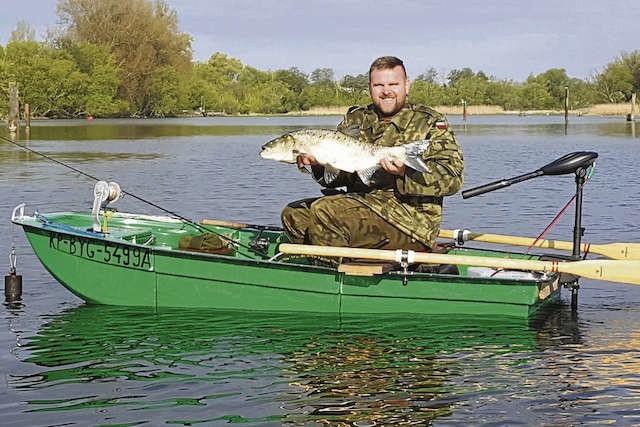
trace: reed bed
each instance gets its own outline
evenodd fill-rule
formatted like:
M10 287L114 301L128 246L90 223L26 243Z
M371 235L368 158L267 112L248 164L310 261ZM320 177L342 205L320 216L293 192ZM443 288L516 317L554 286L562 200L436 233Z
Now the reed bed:
M537 115L564 114L564 110L504 110L501 106L491 105L467 105L467 115L495 115L504 114ZM631 113L631 105L628 103L620 103L618 104L599 104L569 111L569 115L611 116L625 116ZM290 112L289 115L344 115L349 106L343 106L341 107L315 107L306 111ZM434 106L433 108L446 115L463 115L463 106ZM636 106L635 111L635 115L640 115L640 107Z

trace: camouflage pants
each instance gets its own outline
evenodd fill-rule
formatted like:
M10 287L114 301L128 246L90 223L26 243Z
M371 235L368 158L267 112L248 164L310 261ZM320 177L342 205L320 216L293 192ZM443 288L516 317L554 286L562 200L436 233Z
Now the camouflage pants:
M319 245L388 249L407 249L424 251L429 249L424 245L406 234L384 220L362 203L343 194L300 200L291 203L284 208L281 215L282 222L288 237L294 243L308 243Z

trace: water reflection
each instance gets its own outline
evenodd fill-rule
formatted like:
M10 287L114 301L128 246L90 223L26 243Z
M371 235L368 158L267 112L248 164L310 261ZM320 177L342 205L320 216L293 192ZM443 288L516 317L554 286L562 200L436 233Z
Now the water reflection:
M566 327L557 317L546 318L536 325L517 319L464 318L456 320L432 316L405 318L387 316L339 318L333 316L260 314L187 310L163 310L160 314L128 308L82 306L51 317L35 336L23 338L20 350L26 362L33 366L30 373L12 375L9 386L19 391L29 391L28 413L57 413L56 422L77 419L98 407L106 408L112 422L134 422L162 416L162 422L202 422L227 419L238 414L240 408L247 408L240 418L246 421L273 420L297 424L312 422L323 424L366 422L370 425L388 425L402 422L427 423L456 411L456 400L488 391L484 371L504 364L504 359L526 359L544 347L558 344L554 339L559 333L563 340L575 340L579 334L560 330ZM516 384L532 380L519 373L510 373L508 382ZM172 408L168 411L151 411L160 408Z
M59 141L78 140L86 141L99 140L141 139L171 137L182 137L198 135L223 136L246 135L249 126L252 134L264 135L279 134L309 126L324 127L335 127L340 118L335 116L317 117L234 117L200 118L148 119L128 119L74 120L39 121L33 123L28 133L19 133L19 139L28 140L55 140Z
M105 160L110 161L131 159L140 160L152 160L162 157L162 154L149 153L105 152L70 151L64 152L56 151L54 154L57 161L64 162L73 162L77 163L88 162L94 162L100 160ZM23 150L19 151L12 151L3 153L0 157L0 162L14 163L17 162L38 162L47 161L39 154ZM48 156L48 152L37 151Z
M176 137L186 137L200 135L216 136L257 135L276 135L306 127L334 128L341 119L341 116L264 116L258 117L175 118L171 119L105 119L89 121L75 120L34 121L28 133L23 128L11 138L17 141L42 140L62 141L123 140ZM470 116L466 122L459 116L448 117L455 131L460 134L481 135L538 135L572 135L629 136L637 137L635 121L628 122L618 117L572 117L566 123L561 115L523 117L508 115L502 116Z
M1 423L11 426L193 423L220 424L394 425L401 422L440 425L514 425L640 424L640 335L638 331L640 287L583 280L577 317L566 306L556 307L528 324L497 319L447 319L425 316L408 319L383 317L343 319L308 315L287 316L164 310L158 314L106 307L74 307L81 303L42 269L20 230L12 230L6 220L0 233L7 246L16 239L20 273L25 277L24 302L10 307L0 339L6 350L1 364L6 393L0 393ZM263 161L256 153L269 136L299 127L334 127L340 118L231 118L41 122L33 125L26 145L101 178L117 180L124 189L193 219L209 218L278 225L281 208L286 202L318 193L318 185L289 165ZM565 136L562 117L469 116L465 124L451 117L465 155L465 188L530 171L571 151L598 151L598 171L586 187L583 223L587 242L640 241L637 213L640 201L632 185L640 180L636 125L617 118L571 117ZM574 193L574 176L544 178L464 201L459 195L447 199L443 227L516 235L538 235ZM6 219L12 207L23 201L43 211L91 209L93 183L3 140L0 144L0 192L4 198ZM565 215L548 237L569 241L573 225L572 215ZM118 202L120 211L159 213L129 197ZM92 141L81 140L85 126L99 129ZM136 134L152 135L144 140L122 139Z
M500 137L506 135L510 138L519 137L544 136L585 136L592 137L596 135L604 137L621 137L630 136L634 138L638 137L635 122L626 122L621 119L610 118L606 119L588 118L576 118L565 123L559 119L557 122L542 122L536 123L511 121L497 124L493 123L483 123L482 119L475 123L453 123L453 128L457 134L464 135Z

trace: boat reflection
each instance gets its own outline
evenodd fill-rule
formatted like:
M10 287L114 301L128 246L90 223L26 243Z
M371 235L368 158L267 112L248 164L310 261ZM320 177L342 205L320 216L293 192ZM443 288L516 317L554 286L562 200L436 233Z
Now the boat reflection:
M576 332L558 331L572 324L565 319L543 313L533 324L520 319L467 317L458 319L437 316L362 316L343 318L310 314L266 314L168 309L157 313L125 307L81 306L51 317L35 336L22 339L21 352L26 352L25 362L33 364L28 374L13 376L9 385L17 390L42 391L44 397L29 400L29 412L57 412L57 422L70 421L97 407L107 408L112 422L157 421L198 423L237 418L248 422L269 421L297 424L313 423L326 424L367 422L371 425L387 425L407 422L424 424L455 412L457 398L487 391L486 370L505 369L505 359L525 358L546 346L555 345L558 334L568 340L580 340Z

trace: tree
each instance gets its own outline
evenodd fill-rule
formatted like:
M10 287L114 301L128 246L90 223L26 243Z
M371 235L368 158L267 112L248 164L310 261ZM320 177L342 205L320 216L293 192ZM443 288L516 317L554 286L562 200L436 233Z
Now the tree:
M542 73L535 77L536 81L545 86L548 94L552 97L554 101L552 107L557 108L561 108L564 106L565 92L565 88L569 87L569 78L565 69L553 68Z
M454 86L461 80L467 78L471 78L475 76L475 75L471 68L466 67L462 69L455 69L450 72L447 77L450 86Z
M16 27L11 33L9 38L9 42L16 42L35 41L35 31L32 26L25 21L19 21L16 26Z
M241 61L216 51L206 63L195 63L188 84L188 105L193 109L204 109L203 113L209 111L220 113L234 114L240 111L240 105L241 91L238 86L239 77L244 67Z
M594 89L602 101L609 102L625 102L630 100L633 92L639 93L640 89L640 51L636 51L629 53L623 53L617 58L606 66L603 71L591 78L591 84Z
M285 94L283 94L282 101L283 112L286 112L298 110L306 110L309 108L301 94L309 84L307 76L302 71L295 67L293 67L286 70L276 70L273 74L273 78L274 82L282 83L287 89Z
M207 76L207 80L214 82L223 80L229 83L236 82L238 79L244 67L241 61L235 58L228 57L227 55L220 52L215 52L209 59L207 63L208 66L206 72Z
M12 80L18 84L21 102L30 104L32 116L67 118L88 115L114 115L122 111L122 104L115 98L119 81L112 57L103 47L87 44L71 45L63 49L56 49L39 42L10 42L6 49L3 78Z
M440 83L441 79L440 73L433 67L432 67L428 69L423 73L419 74L415 79L415 81L423 81L429 83Z
M424 104L427 105L447 105L451 103L448 97L446 89L442 86L435 82L431 82L422 79L418 79L412 83L410 90L410 98L411 102Z
M290 90L280 81L270 81L258 83L247 93L244 101L247 112L256 112L269 114L282 113L289 111L285 105L286 99L291 98L292 94Z
M491 81L487 88L487 94L488 104L501 106L506 111L514 109L519 106L518 102L520 98L520 91L523 89L517 83L509 80L498 80L496 81Z
M346 75L341 79L338 90L338 96L342 99L344 99L344 103L351 105L360 105L370 103L369 92L369 79L368 74L359 74L355 76Z
M369 79L367 74L360 74L356 76L346 75L341 79L340 84L340 88L347 89L351 92L365 93L368 91L369 83Z
M320 68L313 70L310 76L310 81L314 84L320 85L331 86L335 85L335 78L333 69L329 68Z
M547 85L532 75L530 75L522 88L520 103L521 108L526 109L549 109L555 107L555 100L549 93L547 89Z
M281 82L285 84L290 90L299 95L307 87L309 83L307 75L297 68L296 67L292 67L286 70L276 70L273 74L273 79Z
M177 114L182 110L183 100L181 99L184 92L180 88L181 81L177 78L175 68L168 66L163 67L163 68L156 70L149 80L149 89L148 98L145 103L150 108L148 115L155 117L163 117Z
M33 116L62 117L71 117L78 112L80 105L79 98L86 83L86 76L79 72L72 60L54 49L47 47L36 42L23 41L9 43L7 46L5 59L9 65L7 77L17 83L20 93L20 101L30 103Z
M82 109L86 114L98 117L113 116L118 115L127 110L127 104L123 101L117 99L117 93L120 82L114 58L106 47L85 43L80 43L66 46L65 50L73 60L78 70L87 76L86 91L82 94Z
M569 82L569 105L571 109L587 107L598 102L597 93L593 89L592 85L578 78L572 78Z
M470 77L466 77L459 78L454 86L449 89L455 94L452 100L455 104L461 104L464 100L467 104L480 105L490 104L490 102L487 95L489 84L488 80L484 77L474 75Z
M58 0L57 12L64 29L57 43L62 46L69 43L86 42L107 47L114 56L120 75L119 96L130 104L133 112L143 115L153 114L154 106L150 104L151 100L159 99L156 95L149 96L149 91L157 89L158 73L166 75L166 66L175 69L174 78L178 79L187 74L191 66L191 36L178 30L176 13L164 0Z
M602 100L613 103L618 102L623 102L629 98L634 88L634 77L631 69L619 60L610 64L599 74L595 77L593 85Z
M619 59L619 63L620 62L629 69L632 75L632 79L633 89L634 92L640 92L640 49L630 53L622 53Z

